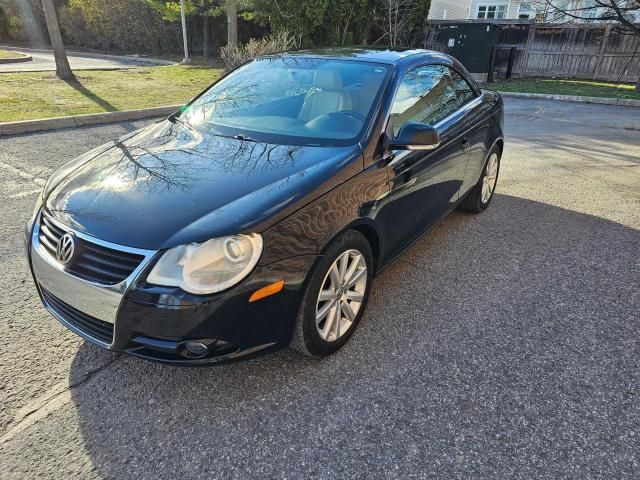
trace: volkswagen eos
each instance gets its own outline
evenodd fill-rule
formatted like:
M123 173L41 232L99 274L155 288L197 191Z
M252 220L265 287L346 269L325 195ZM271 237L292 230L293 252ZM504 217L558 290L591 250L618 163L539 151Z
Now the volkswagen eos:
M49 178L25 232L29 262L38 293L49 312L67 328L100 347L166 363L207 364L260 354L290 345L302 353L320 357L332 354L348 340L364 314L373 277L444 216L456 208L479 213L488 207L495 190L503 146L503 103L498 93L481 90L459 62L444 54L425 50L345 48L286 53L253 59L222 78L168 118L94 149L60 168Z

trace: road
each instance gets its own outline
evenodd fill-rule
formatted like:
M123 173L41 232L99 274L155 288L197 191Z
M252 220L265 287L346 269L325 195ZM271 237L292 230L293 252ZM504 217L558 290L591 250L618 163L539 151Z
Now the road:
M101 69L105 70L129 68L141 66L148 66L155 61L151 59L146 59L142 61L133 57L125 59L121 57L104 55L100 57L88 56L84 54L76 52L68 52L68 58L70 65L73 70L82 70ZM52 52L43 50L8 47L4 47L0 46L0 49L10 50L26 54L31 56L33 60L28 62L0 64L0 73L38 71L55 71L55 61Z
M496 196L489 210L480 215L454 212L375 280L369 308L352 340L336 355L320 362L286 351L243 363L200 369L167 367L101 351L68 332L40 307L23 258L21 232L41 185L54 168L91 147L144 124L132 123L37 134L0 140L0 189L3 217L0 247L0 343L0 479L40 478L178 479L205 478L639 478L640 468L640 111L636 109L515 99L507 103L507 145Z

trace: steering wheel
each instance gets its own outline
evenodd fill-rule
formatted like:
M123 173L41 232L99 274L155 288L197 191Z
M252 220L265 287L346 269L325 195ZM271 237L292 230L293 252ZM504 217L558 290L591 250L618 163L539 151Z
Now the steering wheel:
M352 110L342 110L338 112L335 113L343 114L357 119L364 123L366 120L365 116L363 115L359 112Z

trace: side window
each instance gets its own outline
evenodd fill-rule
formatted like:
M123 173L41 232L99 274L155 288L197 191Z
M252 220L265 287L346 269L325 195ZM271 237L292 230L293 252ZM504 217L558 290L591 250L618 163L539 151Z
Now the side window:
M391 120L394 136L398 134L401 127L409 121L416 121L430 125L435 124L457 110L470 100L475 98L475 94L467 82L455 71L444 65L427 65L410 70L405 75L398 89L391 111Z
M453 70L449 69L452 81L451 86L454 92L456 99L459 108L476 97L475 93L467 82L459 73Z

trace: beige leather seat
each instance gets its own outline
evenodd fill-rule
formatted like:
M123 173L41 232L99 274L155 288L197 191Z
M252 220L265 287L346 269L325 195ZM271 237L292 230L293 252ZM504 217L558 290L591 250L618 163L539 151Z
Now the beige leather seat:
M304 122L308 122L320 115L339 111L352 109L352 104L350 96L344 91L340 75L335 71L319 70L315 72L313 82L313 88L308 92L298 117Z
M369 112L371 106L374 98L378 91L383 77L381 73L369 73L364 76L361 86L357 84L355 88L351 88L349 93L351 98L353 110L366 117Z

